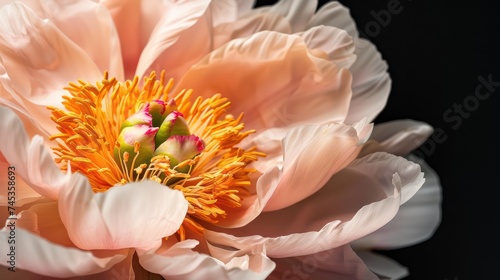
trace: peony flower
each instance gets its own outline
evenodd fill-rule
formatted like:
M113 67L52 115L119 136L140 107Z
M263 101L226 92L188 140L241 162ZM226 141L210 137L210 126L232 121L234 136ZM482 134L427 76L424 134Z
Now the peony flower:
M439 184L433 171L428 171L426 184L420 165L404 158L427 138L432 130L427 124L408 120L374 126L371 122L384 106L390 90L390 80L385 62L372 44L360 38L346 8L333 1L316 11L316 1L281 1L273 6L252 9L252 1L217 0L211 1L78 1L7 1L0 10L0 116L0 182L3 187L15 181L15 203L9 204L12 194L2 187L0 213L7 224L0 232L2 277L13 265L21 277L90 277L134 279L151 272L169 279L290 279L309 277L313 279L376 279L380 276L396 278L407 272L400 266L368 250L404 246L427 239L439 222ZM6 253L12 238L16 241L14 263ZM14 208L16 217L9 216L10 207Z

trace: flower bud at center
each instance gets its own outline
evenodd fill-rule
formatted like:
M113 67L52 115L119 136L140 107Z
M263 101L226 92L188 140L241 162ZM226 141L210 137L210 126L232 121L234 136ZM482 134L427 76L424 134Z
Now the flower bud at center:
M149 175L145 171L144 166L149 166L157 172L153 174L156 178L164 178L172 172L189 173L190 167L193 163L186 165L186 161L190 161L202 152L206 148L204 142L198 137L191 134L187 123L182 114L177 111L177 106L173 99L167 103L160 100L154 100L150 102L137 112L128 117L122 124L114 151L114 158L117 163L132 180L141 179ZM161 169L164 174L158 174L154 161L159 155L169 159L168 168L162 167Z

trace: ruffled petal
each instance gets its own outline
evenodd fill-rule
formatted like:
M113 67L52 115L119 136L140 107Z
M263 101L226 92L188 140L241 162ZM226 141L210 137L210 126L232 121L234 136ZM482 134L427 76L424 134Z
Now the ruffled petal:
M384 151L393 154L403 156L407 155L413 150L421 145L433 132L433 128L429 125L425 123L412 120L396 120L398 121L393 121L376 125L370 138L378 142L380 146L380 151Z
M253 244L265 244L268 257L287 257L305 255L327 250L349 243L378 229L391 220L396 214L400 205L408 200L420 188L424 180L419 166L402 158L383 153L376 153L361 159L356 160L343 171L333 177L327 186L325 192L320 191L294 206L275 212L263 213L254 221L241 229L224 230L229 233L247 237L236 237L231 235L210 231L206 233L207 240L213 244L241 248ZM264 234L277 237L264 237L254 234ZM368 192L369 198L363 197ZM266 216L273 217L267 220Z
M316 9L318 2L317 0L310 0L306 1L298 0L281 0L271 7L256 8L255 12L259 12L272 13L278 14L286 18L290 22L292 29L293 33L305 30L307 25L311 20Z
M343 6L337 1L332 1L322 6L313 17L307 26L307 29L323 25L336 27L343 30L347 31L350 36L354 39L357 39L359 36L357 31L355 22L350 15L349 9Z
M108 71L111 76L115 77L119 80L123 80L123 64L121 55L119 38L112 19L109 13L104 5L91 0L84 0L71 2L54 0L44 1L38 1L26 0L22 1L27 5L41 18L48 19L63 33L78 46L94 61L101 72Z
M386 62L382 58L375 46L368 41L363 39L355 40L357 58L350 70L353 76L352 87L352 98L348 115L345 121L347 123L352 123L362 118L367 117L370 122L380 113L385 106L391 89L391 80L387 71L388 67Z
M236 19L237 7L233 0L219 0L213 1L199 0L197 1L177 1L169 5L159 22L153 31L149 40L142 53L137 66L136 75L141 76L153 69L158 72L165 70L167 77L177 79L193 64L207 54L212 50L212 40L211 36L213 26Z
M224 23L214 27L213 35L213 49L217 49L233 39L248 37L256 33L263 31L273 31L287 34L291 32L291 27L288 21L283 17L277 14L261 13L250 13L250 14L237 20L238 21L232 22Z
M43 275L54 277L69 277L93 274L108 270L114 265L122 261L127 257L128 253L127 249L119 251L102 251L93 253L75 248L70 248L59 245L49 241L22 228L15 227L15 240L16 244L15 249L15 267L24 270ZM5 226L0 232L0 246L3 252L0 257L2 266L8 266L10 257L7 255L10 250L10 246L8 242L11 228L8 221ZM6 267L1 269L6 272Z
M207 255L198 253L192 250L198 243L198 241L192 240L186 240L177 243L162 253L148 252L138 252L140 264L147 270L161 275L167 279L240 279L265 279L274 268L274 263L262 253L255 254L250 257L245 257L233 258L233 260L226 263Z
M348 244L334 249L305 256L289 258L275 259L277 267L270 276L268 280L289 279L304 279L327 280L333 279L338 280L378 280L379 278L370 271L363 262L353 251Z
M410 274L407 268L402 266L393 260L386 257L382 255L367 251L359 250L355 250L358 255L363 261L370 269L372 271L382 279L386 279L395 280L402 279Z
M255 0L237 0L234 2L236 2L238 10L238 15L240 16L251 10L254 6L255 4Z
M84 51L57 29L51 21L41 19L33 11L23 4L17 1L2 7L0 11L0 54L2 66L5 72L0 79L4 89L35 119L45 128L53 126L49 117L50 113L45 107L49 105L60 107L65 86L70 82L79 79L94 81L102 79L102 74L92 60ZM3 91L2 96L7 93Z
M309 29L300 35L306 43L309 49L319 50L325 54L325 58L334 63L341 68L350 68L356 59L356 55L354 55L355 46L353 41L346 31L330 26L320 26Z
M149 181L128 184L120 186L118 185L103 193L94 194L87 178L75 172L70 183L59 191L59 210L61 218L69 233L70 237L74 244L83 249L115 249L135 247L149 249L160 246L162 237L169 236L177 231L185 216L187 209L187 202L181 192L173 190L155 182Z
M44 140L41 136L36 136L30 141L25 131L22 123L13 112L0 106L0 118L3 122L0 122L0 135L7 135L0 143L0 152L5 158L9 165L15 167L16 176L20 176L33 190L45 197L52 199L57 199L59 188L67 183L69 178L61 172L59 168L54 162L50 153L45 146ZM6 179L4 176L0 180L4 183Z
M430 168L424 161L411 155L410 160L420 164L425 175L425 183L421 188L409 201L402 205L396 216L386 225L374 232L360 239L353 242L352 246L356 248L375 249L396 249L413 245L426 240L432 236L439 224L441 219L441 189L439 179L435 171Z
M195 94L205 97L210 97L215 93L220 92L232 102L232 106L227 112L237 116L243 111L246 115L244 122L248 128L260 130L272 127L289 126L298 124L334 122L342 122L346 113L351 95L350 88L351 77L347 70L338 68L335 64L310 54L304 41L298 36L265 31L247 38L234 40L216 50L192 67L173 91L177 92L184 88L193 89Z
M353 160L354 160L361 149L361 146L368 137L371 131L372 125L364 123L359 132L354 128L340 124L321 125L313 126L303 126L292 129L283 140L283 157L284 161L282 175L278 186L264 209L266 211L271 211L284 208L304 199L316 192L327 182L332 175L341 170Z
M356 29L356 25L350 14L349 10L337 2L331 2L324 5L314 16L308 25L309 28L321 25L332 26L347 31L354 41L356 48L355 53L357 58L351 68L351 72L353 76L352 89L353 93L348 116L345 121L348 124L353 123L365 117L371 122L380 112L385 107L391 87L390 75L386 72L388 68L386 63L381 57L375 46L365 39L360 38Z

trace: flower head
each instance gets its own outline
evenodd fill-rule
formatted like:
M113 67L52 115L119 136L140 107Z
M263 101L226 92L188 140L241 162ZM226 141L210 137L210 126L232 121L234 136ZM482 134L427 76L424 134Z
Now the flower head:
M126 271L124 278L134 278L133 266L171 279L228 278L280 278L294 272L289 269L308 256L323 253L310 277L344 275L366 279L377 277L353 251L366 253L380 237L377 230L397 232L398 209L418 192L424 181L420 166L403 158L432 131L428 125L411 121L392 123L375 127L370 123L384 106L391 86L386 64L373 46L359 36L346 8L333 1L316 10L316 1L279 1L275 6L251 9L251 1L154 1L83 1L64 2L13 2L0 8L0 130L5 139L0 144L0 170L15 167L20 192L16 204L19 245L19 269L52 277L72 277L99 273L102 278ZM432 221L414 235L391 239L391 246L403 246L427 237L438 221ZM6 229L0 231L0 247L8 237ZM328 267L332 262L353 265L343 265Z

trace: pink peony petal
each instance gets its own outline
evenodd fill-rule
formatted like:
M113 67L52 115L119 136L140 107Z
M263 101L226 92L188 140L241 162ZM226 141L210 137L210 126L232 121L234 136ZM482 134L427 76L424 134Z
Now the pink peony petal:
M387 71L387 64L383 60L373 44L366 40L359 37L354 20L350 16L349 10L337 2L331 2L324 5L314 16L308 26L310 28L321 25L337 27L348 32L353 39L356 47L355 53L357 58L351 69L353 77L352 89L353 93L348 116L345 121L348 124L353 123L365 117L368 117L368 121L372 121L385 106L391 87L391 81Z
M62 89L71 81L82 79L94 81L102 79L102 74L92 60L84 51L57 29L51 21L40 19L30 8L17 1L2 7L0 11L0 55L3 72L7 73L0 78L3 87L1 95L9 95L45 128L54 127L49 117L50 111L44 108L49 105L61 107L62 95L67 93Z
M363 249L395 249L410 246L426 240L432 236L440 222L441 218L441 189L439 179L436 173L422 160L411 155L410 159L420 165L425 175L425 183L421 188L411 199L401 206L396 216L386 225L374 232L352 243L353 247Z
M85 0L69 2L65 1L49 0L44 1L30 0L24 0L23 2L37 14L41 18L47 19L53 23L56 27L78 46L94 61L101 72L107 71L119 80L123 80L123 64L121 56L119 38L112 19L109 13L104 5L91 0ZM92 40L88 40L91 36Z
M304 256L290 258L274 259L277 265L277 267L270 276L268 280L289 279L303 279L328 280L332 279L339 280L376 280L380 279L368 269L361 258L356 255L348 244L330 250Z
M35 191L45 197L52 199L57 199L59 188L67 183L69 178L61 172L59 168L54 162L50 152L46 148L42 137L36 136L30 141L19 118L11 111L0 106L0 119L3 119L0 123L0 131L1 135L8 135L0 143L0 153L3 155L10 166L14 166L16 175L20 177ZM0 179L4 183L5 177Z
M19 207L31 202L35 201L41 197L39 193L32 189L22 178L18 176L14 176L15 188L15 207ZM8 173L10 165L0 152L0 184L7 187L0 188L0 206L7 206L9 201L8 199L9 197L8 193L9 191L8 187L9 175Z
M165 9L170 9L167 5L167 1L159 0L150 0L146 1L138 0L110 0L102 2L107 8L112 17L117 30L119 37L126 77L129 79L133 77L142 51L146 45L153 30L160 19Z
M208 97L219 91L233 103L228 112L238 116L243 111L246 115L244 121L248 128L262 130L266 128L311 123L320 123L332 121L342 121L346 113L350 97L350 75L347 70L339 68L331 62L312 56L301 38L295 35L287 35L274 32L263 31L244 39L235 39L224 46L214 51L190 69L175 88L174 93L186 88L192 88L195 94Z
M75 247L68 234L59 216L58 204L54 201L50 202L45 202L38 202L26 210L19 212L18 217L17 226L18 226L30 232L40 236L50 242L67 247Z
M213 26L236 19L237 8L234 1L228 0L209 1L203 0L196 1L177 1L168 7L152 33L150 38L142 53L137 66L136 75L141 76L151 70L159 72L163 70L167 70L167 77L171 77L176 80L193 64L211 51L212 31Z
M327 182L332 175L341 170L353 160L354 160L361 149L362 139L364 135L358 134L357 130L352 127L339 124L330 124L332 125L303 126L292 129L283 140L283 155L284 159L282 176L276 190L265 207L265 211L270 211L284 208L304 199L316 192ZM372 125L364 124L370 130Z
M138 252L140 264L147 270L161 275L167 279L249 279L265 279L274 268L274 263L263 254L257 254L249 258L247 262L240 258L226 264L214 258L207 255L198 253L192 250L199 242L192 240L185 240L176 244L164 252L157 254L151 251L147 252Z
M21 269L43 275L54 277L68 277L92 274L108 270L117 263L123 261L127 256L129 250L125 249L120 251L102 251L95 253L85 251L75 248L70 248L55 244L37 235L31 233L20 227L16 227L15 231L16 245L16 253L15 267ZM10 227L8 221L5 227L0 232L0 246L2 252L10 252L8 240L10 233ZM9 260L7 253L2 253L0 259L2 266L7 265ZM8 271L4 266L1 272L3 276Z
M170 189L153 181L147 181L115 186L103 193L94 194L87 178L76 172L71 178L71 182L59 191L59 210L61 218L69 233L71 240L79 247L85 249L117 249L134 247L149 249L160 246L162 238L170 235L176 232L184 219L187 209L187 202L181 192Z
M423 176L418 165L399 157L383 153L376 153L361 159L356 160L343 171L334 176L324 189L307 199L291 207L275 212L261 214L256 220L241 229L224 230L229 233L247 237L236 237L231 235L209 231L205 235L208 241L214 245L240 248L254 244L265 244L268 257L286 257L306 255L327 250L347 244L378 229L387 223L396 215L400 205L408 200L420 187L423 183ZM277 237L263 237L259 234L264 234Z

